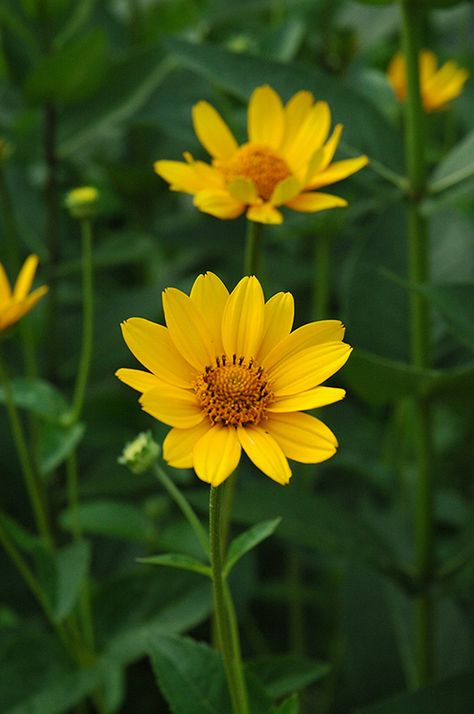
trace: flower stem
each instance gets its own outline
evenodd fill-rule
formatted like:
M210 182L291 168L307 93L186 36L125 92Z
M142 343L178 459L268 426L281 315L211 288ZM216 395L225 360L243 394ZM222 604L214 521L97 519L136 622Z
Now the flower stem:
M156 477L180 509L186 519L194 531L205 554L209 556L209 540L205 530L188 501L161 467L156 463L153 468Z
M80 359L73 398L73 403L70 418L71 422L75 423L79 420L82 410L90 370L93 344L93 317L94 305L93 282L92 241L92 228L91 221L84 218L81 222L82 242L82 275L83 309L82 346Z
M247 694L242 665L238 628L231 596L223 570L221 527L221 488L211 486L210 490L209 513L209 527L211 554L211 561L215 617L221 654L223 658L225 671L234 714L249 714Z
M262 224L248 220L245 246L244 267L244 275L258 275L260 270L262 234Z
M322 320L327 319L329 303L330 283L330 270L332 239L332 235L328 232L316 237L315 244L315 264L314 271L315 279L313 291L313 310L314 320Z
M18 411L16 407L10 382L4 362L0 351L0 383L3 387L5 402L11 428L27 491L33 512L38 532L48 550L53 550L54 545L47 512L35 472Z
M424 296L414 288L429 281L429 237L427 223L420 210L420 203L426 193L426 176L424 114L420 92L419 65L420 35L423 18L422 4L408 0L402 0L402 36L406 65L407 82L406 123L406 163L409 182L408 203L408 253L410 281L413 287L410 297L411 333L411 356L413 365L423 369L430 365L430 315L429 306ZM417 565L419 577L424 589L416 601L416 642L417 684L422 685L430 680L433 669L434 619L432 596L428 588L433 569L434 551L432 462L430 410L426 399L418 395L414 400L416 475L416 510L415 514Z

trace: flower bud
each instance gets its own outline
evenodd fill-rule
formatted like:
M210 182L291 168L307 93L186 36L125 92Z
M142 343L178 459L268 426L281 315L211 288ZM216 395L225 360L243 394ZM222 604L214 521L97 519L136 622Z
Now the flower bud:
M150 431L142 432L132 441L126 444L121 455L118 459L118 463L127 467L133 474L141 474L150 469L157 459L160 453L160 446L154 440Z
M82 219L92 219L97 213L97 209L99 197L99 192L95 187L89 186L84 186L72 190L66 195L65 204L73 218Z

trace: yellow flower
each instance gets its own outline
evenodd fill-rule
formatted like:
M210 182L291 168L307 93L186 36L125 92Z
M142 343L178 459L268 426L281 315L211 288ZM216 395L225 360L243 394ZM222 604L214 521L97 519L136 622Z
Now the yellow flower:
M30 255L26 260L20 271L13 290L12 290L3 265L0 262L0 331L5 329L20 320L26 313L30 311L33 307L48 290L47 286L39 287L30 294L28 294L32 285L38 263L38 257L35 255Z
M97 206L99 198L99 192L95 187L89 186L83 186L72 190L66 195L65 204L74 218L83 219L88 219L94 217L97 212Z
M436 56L430 50L421 50L419 56L420 89L424 110L428 113L445 108L448 103L460 95L464 84L468 78L469 74L465 69L461 68L453 61L448 61L438 69ZM390 62L387 73L390 82L399 101L403 103L406 99L407 90L406 81L405 58L401 53L397 53Z
M281 484L287 484L291 475L288 458L305 463L318 463L330 458L336 451L338 441L330 429L318 419L302 411L338 402L345 394L344 389L318 386L344 365L351 351L350 345L343 343L344 327L338 320L312 322L293 331L294 302L291 294L279 292L266 302L259 281L254 277L244 277L230 294L220 279L211 272L197 277L189 296L176 288L167 288L163 294L163 306L167 327L141 318L132 318L122 323L123 336L132 353L149 371L119 369L116 374L124 383L143 393L139 400L143 410L172 428L163 442L163 456L170 465L177 468L194 468L199 478L215 486L223 482L238 466L242 448L262 472Z
M314 212L348 205L344 199L314 190L342 180L365 166L369 160L365 156L331 163L340 139L342 125L338 124L328 140L331 116L328 104L323 101L314 102L312 94L307 91L299 91L284 105L276 92L270 86L262 86L255 89L249 101L247 123L249 141L239 146L231 131L216 110L208 102L200 101L193 108L193 124L197 137L212 158L212 165L196 160L188 153L184 153L186 163L174 161L158 161L154 163L155 172L169 182L172 190L193 194L195 206L200 210L222 219L234 219L245 211L248 219L256 222L278 224L284 219L277 207L284 206L300 212Z

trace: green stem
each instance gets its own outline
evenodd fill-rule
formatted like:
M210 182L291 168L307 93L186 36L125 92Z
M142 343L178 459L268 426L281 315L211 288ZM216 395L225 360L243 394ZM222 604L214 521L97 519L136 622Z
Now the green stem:
M25 483L34 516L37 529L45 545L50 550L54 549L54 545L46 509L30 455L19 414L15 404L8 374L0 351L0 383L3 387L5 402L13 436Z
M323 235L317 236L315 240L315 266L314 271L315 277L313 298L314 302L313 311L315 320L320 320L327 319L329 306L330 280L330 268L332 241L332 236L327 232Z
M209 527L214 605L214 610L221 653L223 658L225 671L234 714L249 714L247 694L242 665L238 629L231 597L223 571L221 520L221 489L211 486L210 490L209 513Z
M82 281L83 305L82 348L74 392L70 419L71 423L76 423L81 416L91 364L93 344L93 320L94 304L93 281L92 242L92 228L91 221L84 218L81 222L82 240Z
M244 275L258 275L260 271L262 234L262 224L248 220L245 246L244 267Z
M181 511L195 533L204 552L208 557L209 553L209 540L206 532L204 528L187 500L162 468L156 463L153 468L156 477L176 504Z
M63 628L55 622L46 596L42 588L40 583L15 545L4 526L2 514L0 512L0 542L6 553L16 568L19 574L37 601L45 615L49 623L69 653L73 654L68 638Z
M427 224L420 210L420 203L426 192L426 172L424 114L420 91L419 68L420 35L423 21L423 9L420 3L407 0L402 0L402 35L407 77L406 128L406 162L409 181L408 206L409 274L413 288L410 294L411 338L412 364L419 368L429 367L431 335L429 307L425 297L415 288L429 281L429 238ZM434 550L432 462L430 411L427 401L422 397L415 397L414 402L414 420L416 465L417 469L415 514L417 565L419 577L425 588L416 601L416 640L417 684L422 685L431 679L433 671L434 618L432 596L428 588L433 570Z

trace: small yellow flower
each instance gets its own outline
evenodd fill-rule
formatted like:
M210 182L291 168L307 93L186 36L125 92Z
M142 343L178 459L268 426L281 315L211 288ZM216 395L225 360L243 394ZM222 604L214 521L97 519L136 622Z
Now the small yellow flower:
M116 373L118 378L142 394L139 400L143 410L172 428L163 442L163 457L170 465L177 468L193 468L200 479L217 487L238 467L242 449L262 472L279 483L287 484L291 475L288 458L305 463L319 463L333 456L337 447L336 437L324 423L303 411L337 402L345 396L345 390L320 385L345 364L351 351L351 347L343 342L344 326L337 320L312 322L293 331L294 303L291 293L279 292L266 302L257 277L244 277L230 294L220 279L211 272L197 277L189 296L176 288L167 288L162 295L166 327L141 318L132 318L122 323L123 337L133 354L149 371L121 368Z
M197 209L222 219L234 219L245 211L248 219L256 222L278 224L284 220L279 207L284 206L300 212L314 212L348 205L344 199L315 190L345 178L365 166L368 161L366 156L331 163L340 139L342 125L338 124L328 140L331 116L328 104L323 101L315 102L309 91L299 91L284 106L278 94L270 86L262 86L255 89L249 101L247 124L249 141L239 146L232 133L217 111L208 102L200 101L193 108L193 124L197 137L212 158L212 164L194 160L190 153L184 153L186 163L174 161L157 161L154 165L155 171L171 185L171 189L192 194Z
M0 262L0 331L4 330L21 319L24 315L30 311L33 307L48 291L48 287L44 286L40 287L28 294L32 285L38 263L38 257L35 255L30 255L26 260L20 271L13 290L12 290L3 265Z
M99 198L99 192L95 187L89 186L84 186L72 190L66 195L65 204L74 218L83 219L93 218L97 212L97 205Z
M460 95L464 84L470 76L466 69L460 68L455 61L448 61L438 69L436 56L430 50L421 50L419 55L420 89L424 110L428 113L445 108L448 103ZM407 93L405 59L401 53L397 53L391 61L387 71L388 78L399 101L404 103Z

